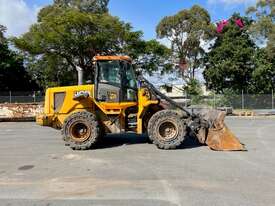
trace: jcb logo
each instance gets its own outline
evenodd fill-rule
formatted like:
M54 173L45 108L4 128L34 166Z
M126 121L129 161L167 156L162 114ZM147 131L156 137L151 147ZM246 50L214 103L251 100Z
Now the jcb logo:
M90 92L88 91L77 91L76 93L75 91L74 98L75 100L84 98L88 98L90 96Z

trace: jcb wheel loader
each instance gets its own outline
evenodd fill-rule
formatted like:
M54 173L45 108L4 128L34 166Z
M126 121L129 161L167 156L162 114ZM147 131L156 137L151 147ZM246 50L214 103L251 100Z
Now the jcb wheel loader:
M102 136L109 133L115 134L133 132L139 134L143 134L147 133L151 141L160 149L174 149L181 145L187 136L194 136L198 139L200 143L208 145L211 149L222 151L240 151L245 149L244 147L224 123L225 113L213 110L202 113L195 113L182 107L168 97L159 92L152 84L142 77L136 79L131 58L123 56L94 56L95 74L94 84L51 88L47 89L45 99L44 113L37 116L36 120L39 125L60 129L65 143L75 150L85 150L93 147Z

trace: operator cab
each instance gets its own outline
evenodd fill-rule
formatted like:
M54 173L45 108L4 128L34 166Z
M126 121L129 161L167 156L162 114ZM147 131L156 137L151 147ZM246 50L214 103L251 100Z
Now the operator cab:
M128 57L120 56L96 56L94 59L96 68L95 83L95 97L98 102L118 103L125 102L137 102L137 94L138 90L137 86L137 82L132 64L132 60Z

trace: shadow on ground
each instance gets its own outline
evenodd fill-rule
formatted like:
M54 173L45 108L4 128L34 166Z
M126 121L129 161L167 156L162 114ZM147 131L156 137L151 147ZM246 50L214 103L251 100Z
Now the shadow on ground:
M96 149L105 149L107 148L118 147L123 145L128 146L126 145L141 144L152 144L149 139L148 136L144 135L129 134L125 134L115 135L111 134L113 135L107 135L101 139L99 143L97 144ZM192 137L188 137L184 140L183 144L177 149L190 149L199 147L204 146L198 142L199 141Z

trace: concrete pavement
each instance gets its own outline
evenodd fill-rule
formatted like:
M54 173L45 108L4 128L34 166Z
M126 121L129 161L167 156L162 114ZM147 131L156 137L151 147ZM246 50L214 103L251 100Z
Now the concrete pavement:
M227 118L228 125L239 138L247 146L248 152L215 152L190 140L180 149L169 151L158 150L154 145L146 143L146 138L133 135L121 135L105 137L96 150L82 151L74 151L64 145L61 139L60 131L35 125L35 123L0 123L0 205L59 205L150 205L155 206L186 205L191 206L196 205L239 206L243 205L256 206L262 205L267 206L275 205L275 119L263 118L249 119L235 118Z

